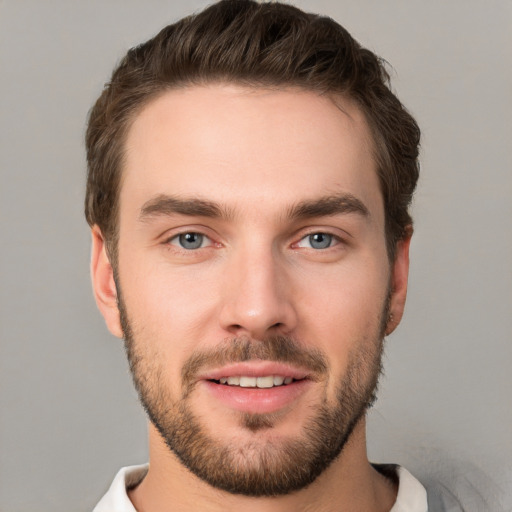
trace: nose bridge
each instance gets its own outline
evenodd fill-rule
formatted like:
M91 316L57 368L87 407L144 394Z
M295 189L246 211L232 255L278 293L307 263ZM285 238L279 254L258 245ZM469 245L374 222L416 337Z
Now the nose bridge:
M287 278L279 252L275 250L272 244L261 240L253 240L244 244L231 254L229 266L227 270L221 317L222 327L232 333L239 335L247 335L256 339L261 339L270 332L283 334L292 330L295 326L296 321L295 312L291 299L291 283L287 283Z

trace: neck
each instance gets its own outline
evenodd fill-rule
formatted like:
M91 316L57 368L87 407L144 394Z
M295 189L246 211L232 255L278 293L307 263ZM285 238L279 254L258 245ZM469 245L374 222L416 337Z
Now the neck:
M156 429L151 424L149 431L150 461L149 471L144 479L134 490L130 491L129 496L138 512L159 512L168 511L190 512L200 510L207 512L237 512L241 510L249 512L277 512L293 510L299 512L313 511L332 512L343 510L364 510L370 512L389 512L396 498L397 490L394 485L371 466L367 458L365 428L365 418L361 418L339 457L310 485L304 489L287 495L275 497L250 497L232 494L213 488L186 469L168 448Z

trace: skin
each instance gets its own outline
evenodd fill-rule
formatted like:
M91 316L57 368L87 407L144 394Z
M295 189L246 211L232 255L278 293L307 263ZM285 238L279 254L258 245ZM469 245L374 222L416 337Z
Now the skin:
M274 334L288 335L324 355L329 365L327 377L311 384L294 402L279 410L274 427L252 432L242 426L236 411L216 400L200 385L190 395L192 411L202 418L204 428L220 443L261 444L295 438L322 399L334 403L336 385L345 374L351 356L362 348L374 353L380 341L382 311L391 289L386 335L394 330L402 317L407 288L409 238L398 243L395 262L388 262L384 229L384 206L376 173L369 130L359 108L346 98L331 98L295 89L269 90L218 84L169 91L149 103L136 117L127 136L119 212L118 276L134 335L148 359L162 362L164 384L170 396L181 396L180 371L188 357L196 351L214 349L231 337L238 336L259 340ZM150 423L150 469L144 481L129 495L138 511L189 510L327 511L344 510L390 511L396 497L396 488L369 465L366 452L365 417L360 419L341 455L308 487L286 496L256 498L230 494L213 488L185 469ZM123 337L117 304L117 290L100 229L93 227L92 272L96 300L111 333ZM163 195L181 199L201 199L216 203L225 214L219 216L166 213L143 215L144 208ZM367 211L290 218L288 214L298 203L334 196L355 197ZM207 237L199 250L180 249L178 234L200 232ZM321 250L312 247L308 236L314 233L333 234L331 246Z

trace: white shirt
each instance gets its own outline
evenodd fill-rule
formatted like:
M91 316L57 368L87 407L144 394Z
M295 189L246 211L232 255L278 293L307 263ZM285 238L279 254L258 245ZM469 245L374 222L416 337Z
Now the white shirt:
M124 467L117 474L108 491L94 509L93 512L137 512L130 500L127 493L127 488L133 487L140 483L147 473L148 468L148 464L143 465ZM390 512L428 512L427 497L426 490L419 481L415 478L403 467L397 466L396 469L399 485L397 497L396 501Z

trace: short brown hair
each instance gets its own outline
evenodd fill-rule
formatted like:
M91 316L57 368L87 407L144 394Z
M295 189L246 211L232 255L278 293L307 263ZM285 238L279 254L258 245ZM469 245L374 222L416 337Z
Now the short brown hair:
M183 19L162 29L155 37L129 51L114 71L112 77L90 112L86 138L88 168L85 213L89 225L97 224L105 237L111 258L116 259L118 202L125 138L134 118L147 103L163 92L172 88L216 82L229 82L252 86L270 87L293 86L322 93L345 95L355 100L367 119L373 137L378 174L384 201L388 255L393 260L397 242L407 236L411 229L412 220L408 211L419 173L418 155L420 131L416 122L389 88L389 77L382 59L359 45L346 30L330 18L304 12L290 5L279 3L260 3L250 0L221 0L197 14Z

